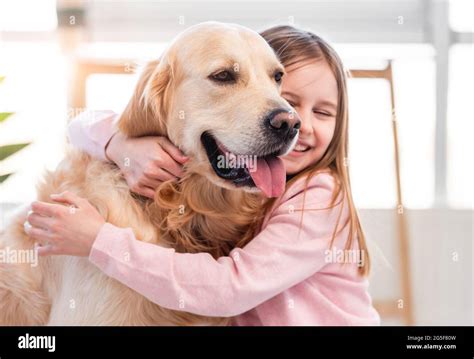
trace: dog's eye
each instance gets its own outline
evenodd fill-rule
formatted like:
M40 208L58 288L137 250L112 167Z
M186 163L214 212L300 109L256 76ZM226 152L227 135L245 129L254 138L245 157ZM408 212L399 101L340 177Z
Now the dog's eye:
M215 81L220 82L226 83L235 82L235 76L232 72L225 70L224 70L210 76L211 79Z
M282 78L284 74L283 72L279 71L274 74L274 78L277 83L280 83Z

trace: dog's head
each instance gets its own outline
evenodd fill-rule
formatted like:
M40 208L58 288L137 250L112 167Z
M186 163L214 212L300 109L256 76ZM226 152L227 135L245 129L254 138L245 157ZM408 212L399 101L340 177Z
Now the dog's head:
M285 171L282 161L277 157L288 153L296 143L300 122L295 112L279 94L280 82L285 70L265 40L255 32L240 26L211 22L193 26L178 36L158 61L148 64L139 81L133 97L119 121L120 130L130 136L155 135L165 135L191 158L186 170L205 176L216 185L230 189L241 188L247 191L261 190L268 196L279 196L285 187Z

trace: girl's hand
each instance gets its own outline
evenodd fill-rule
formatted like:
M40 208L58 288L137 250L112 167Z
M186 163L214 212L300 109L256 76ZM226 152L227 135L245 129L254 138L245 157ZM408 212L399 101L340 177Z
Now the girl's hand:
M29 214L25 223L25 232L34 240L42 246L37 248L40 255L62 255L89 256L93 243L105 221L96 209L87 199L78 196L67 191L60 194L51 195L51 199L61 204L55 204L43 202L33 202L31 206L32 210Z
M154 198L154 194L157 187L163 182L167 180L175 180L183 176L182 165L189 159L165 137L161 136L150 136L135 138L129 138L119 132L112 137L106 148L106 156L120 168L124 176L131 191L150 198Z

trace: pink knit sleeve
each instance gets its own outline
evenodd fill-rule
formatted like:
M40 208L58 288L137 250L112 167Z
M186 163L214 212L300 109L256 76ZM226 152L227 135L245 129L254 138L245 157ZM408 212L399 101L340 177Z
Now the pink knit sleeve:
M117 131L115 124L118 117L118 115L112 111L85 111L73 119L71 121L68 126L68 136L70 141L73 146L86 152L96 158L103 160L108 160L105 154L105 148L112 137Z
M325 252L329 245L340 206L336 206L332 209L325 209L329 205L334 183L325 176L316 176L312 181L306 195L306 205L312 209L305 213L299 235L303 197L302 191L281 203L273 213L264 229L245 247L232 250L229 256L220 257L216 260L210 255L206 253L191 254L177 253L172 249L137 241L131 228L119 228L107 223L101 228L92 249L89 259L105 273L140 293L152 301L166 308L190 312L201 315L226 317L238 315L249 310L309 277L326 265Z

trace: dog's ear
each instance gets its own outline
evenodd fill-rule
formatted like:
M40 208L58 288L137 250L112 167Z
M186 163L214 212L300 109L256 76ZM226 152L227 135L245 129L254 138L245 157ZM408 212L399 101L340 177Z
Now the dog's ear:
M148 63L141 74L131 99L118 121L118 128L124 134L130 137L137 137L147 135L167 135L166 126L167 106L171 84L172 72L170 65L166 60L162 62L156 60Z

